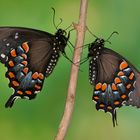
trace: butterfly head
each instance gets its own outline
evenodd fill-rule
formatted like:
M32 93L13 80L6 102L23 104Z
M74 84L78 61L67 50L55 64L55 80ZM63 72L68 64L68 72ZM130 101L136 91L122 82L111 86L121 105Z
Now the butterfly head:
M89 51L89 56L97 55L95 54L99 52L100 52L104 46L105 42L105 40L100 38L97 38L94 42L90 44Z
M109 41L112 36L112 35L116 34L120 34L116 31L112 32L110 36L105 40L101 38L99 38L95 35L93 34L89 31L96 39L95 41L91 43L89 48L89 52L93 52L94 51L95 53L95 50L102 50L103 46L104 48L105 42L107 42L111 44L111 42Z
M57 35L60 36L58 35L66 36L67 35L66 31L62 29L58 29L56 33L56 35Z
M101 38L97 38L92 44L94 44L96 46L104 46L105 40Z

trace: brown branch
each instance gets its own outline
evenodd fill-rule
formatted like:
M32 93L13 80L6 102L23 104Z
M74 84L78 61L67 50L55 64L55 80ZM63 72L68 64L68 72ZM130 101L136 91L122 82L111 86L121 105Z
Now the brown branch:
M76 88L78 75L79 68L79 64L76 66L72 64L71 73L69 83L68 92L66 102L64 113L60 124L59 127L58 132L55 138L55 140L64 140L70 121L74 107L75 97ZM82 52L82 47L80 46L83 46L85 36L86 26L86 17L88 2L88 0L81 0L80 11L79 19L79 23L78 24L74 24L74 26L77 32L77 37L76 41L74 54L73 58L73 62L79 62Z

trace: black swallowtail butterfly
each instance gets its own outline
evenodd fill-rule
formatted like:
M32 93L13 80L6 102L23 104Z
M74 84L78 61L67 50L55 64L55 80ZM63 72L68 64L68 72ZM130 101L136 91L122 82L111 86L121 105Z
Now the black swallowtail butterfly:
M34 98L35 98L37 92L41 90L44 80L44 78L49 76L52 72L56 64L61 53L65 56L65 52L64 50L67 44L67 42L70 36L70 31L67 36L66 30L58 29L55 35L46 32L33 29L24 28L12 27L1 27L0 30L0 62L2 62L7 68L6 76L9 80L10 82L8 86L13 88L14 90L14 94L10 97L5 105L7 107L12 107L13 104L16 98L27 98L30 100Z
M140 81L140 74L133 65L129 63L126 59L119 54L115 52L114 51L104 47L105 43L109 40L100 39L102 38L97 38L94 42L89 45L89 49L88 58L90 59L89 72L89 79L90 83L94 86L94 90L92 99L96 102L96 109L99 110L103 110L112 114L112 116L113 126L117 125L116 109L121 107L123 104L130 105L140 107L140 85L139 87Z

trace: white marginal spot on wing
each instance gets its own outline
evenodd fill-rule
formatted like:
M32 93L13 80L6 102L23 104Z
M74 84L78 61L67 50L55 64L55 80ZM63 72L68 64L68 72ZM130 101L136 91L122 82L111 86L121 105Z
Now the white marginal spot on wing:
M18 33L19 32L15 33L15 39L19 38L18 37Z
M5 54L1 54L1 57L4 58L6 57Z
M10 46L10 43L7 43L6 46Z
M28 96L24 96L25 99L29 99L29 97Z

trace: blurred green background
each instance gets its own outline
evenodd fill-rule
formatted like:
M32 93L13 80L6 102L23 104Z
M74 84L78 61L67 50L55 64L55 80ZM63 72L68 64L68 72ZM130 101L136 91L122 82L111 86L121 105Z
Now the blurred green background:
M12 93L12 89L8 88L8 81L5 77L6 68L0 63L0 94L1 92L0 101L0 139L7 140L53 140L63 113L67 91L67 89L71 65L69 61L62 57L51 76L45 80L43 90L38 95L36 99L31 101L25 100L18 100L12 109L5 109L4 104ZM93 139L102 140L135 140L139 139L140 123L140 110L132 107L124 107L118 110L118 126L113 129L110 115L100 111L96 111L95 106L91 99L93 90L88 81L88 62L82 65L81 68L83 72L80 72L77 87L75 107L70 126L65 140L95 140ZM100 37L106 38L114 31L118 31L120 35L114 35L110 40L113 45L107 44L105 45L121 54L134 64L140 70L140 44L140 0L90 0L88 8L87 25L93 33ZM0 26L18 26L34 28L46 31L52 33L56 32L56 31L52 23L52 12L51 7L56 8L56 21L58 24L60 16L63 20L61 27L64 29L73 22L78 22L80 0L6 0L0 0ZM85 44L92 42L95 38L87 32L86 37ZM70 40L74 45L75 37L75 31L72 31ZM66 52L70 58L72 55L69 48L67 47ZM84 49L83 58L87 56L87 49Z

